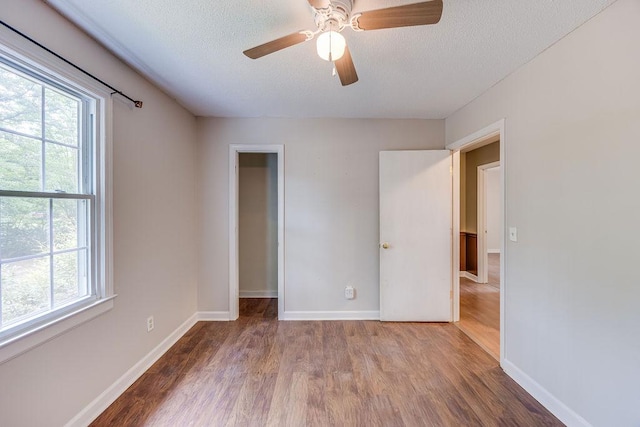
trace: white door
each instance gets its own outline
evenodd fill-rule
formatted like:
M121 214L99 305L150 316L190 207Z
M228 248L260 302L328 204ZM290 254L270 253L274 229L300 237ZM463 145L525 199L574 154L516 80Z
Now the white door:
M451 155L449 150L431 150L427 151L380 151L380 318L384 321L452 321L452 311L451 293L452 255L451 243L452 209Z

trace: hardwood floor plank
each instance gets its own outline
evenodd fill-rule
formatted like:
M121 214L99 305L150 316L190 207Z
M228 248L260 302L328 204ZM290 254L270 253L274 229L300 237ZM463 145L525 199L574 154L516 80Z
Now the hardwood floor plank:
M233 409L227 423L228 426L256 426L263 425L268 416L271 404L271 397L276 384L277 374L263 374L255 373L245 379Z
M330 418L327 410L326 397L326 384L322 376L311 375L308 380L307 407L307 417L305 426L328 426L333 425Z
M289 392L286 415L286 421L284 425L289 426L298 426L305 425L307 418L307 401L308 395L307 374L304 372L293 372L292 381L289 388Z
M400 403L399 409L403 421L406 426L415 426L438 427L444 426L445 422L440 416L437 406L433 400L424 395L417 395L405 398Z
M289 387L293 379L293 372L285 370L278 373L272 395L269 412L265 420L265 425L272 426L284 425L286 421L286 415L289 402Z
M364 400L364 411L362 415L362 421L364 426L379 427L403 427L406 425L402 418L400 410L396 405L396 403L387 395L375 395Z
M175 345L93 422L93 426L364 426L515 426L562 425L558 420L501 371L496 361L453 324L383 323L375 321L279 322L272 312L278 301L261 300L242 302L239 319L234 323L201 322L188 331Z
M361 418L363 414L362 401L358 396L357 387L352 373L346 372L331 372L325 377L327 406L329 417L332 421L332 425L343 426L347 426L364 425Z

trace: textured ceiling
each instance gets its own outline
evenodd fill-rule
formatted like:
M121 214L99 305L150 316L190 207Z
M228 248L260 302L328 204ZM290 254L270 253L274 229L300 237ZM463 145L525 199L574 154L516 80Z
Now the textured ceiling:
M311 10L306 0L135 0L46 0L54 7L175 98L194 114L202 116L257 117L444 118L463 106L616 0L444 0L444 12L439 25L381 30L356 33L349 29L344 31L360 80L351 86L342 87L338 78L331 75L332 67L316 55L314 41L307 42L256 60L244 57L243 50L302 29L315 29ZM409 0L354 0L354 12L417 2Z

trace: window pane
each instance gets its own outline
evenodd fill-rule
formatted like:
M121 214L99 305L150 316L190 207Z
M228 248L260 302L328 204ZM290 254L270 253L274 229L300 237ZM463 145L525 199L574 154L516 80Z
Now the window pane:
M42 143L38 140L0 131L0 190L29 191L41 191L41 171Z
M83 228L86 223L87 213L87 201L83 200L75 200L53 199L53 235L54 251L57 251L82 247L87 247L86 237L87 233Z
M17 262L14 262L2 265L1 275L2 303L2 322L4 327L8 323L14 322L49 309L50 305L49 262L49 257L44 257Z
M46 143L45 154L45 191L62 191L70 193L78 193L78 149L50 143Z
M49 207L49 199L0 197L0 259L5 260L11 258L33 255L49 251L49 221L48 217Z
M45 91L45 135L47 139L66 144L78 146L78 120L79 100L68 96L47 88Z
M71 252L62 254L54 255L53 259L54 265L54 274L53 278L54 284L54 308L65 304L73 300L87 295L87 284L86 269L82 262L86 262L85 250L80 252Z
M42 132L41 122L42 100L42 86L23 77L0 66L0 127L30 135L37 136L41 136Z

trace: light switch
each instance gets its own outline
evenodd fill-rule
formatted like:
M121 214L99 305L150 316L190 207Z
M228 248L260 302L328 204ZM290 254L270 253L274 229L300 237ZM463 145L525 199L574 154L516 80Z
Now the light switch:
M509 230L509 240L515 242L517 242L517 228L515 227L510 227Z

